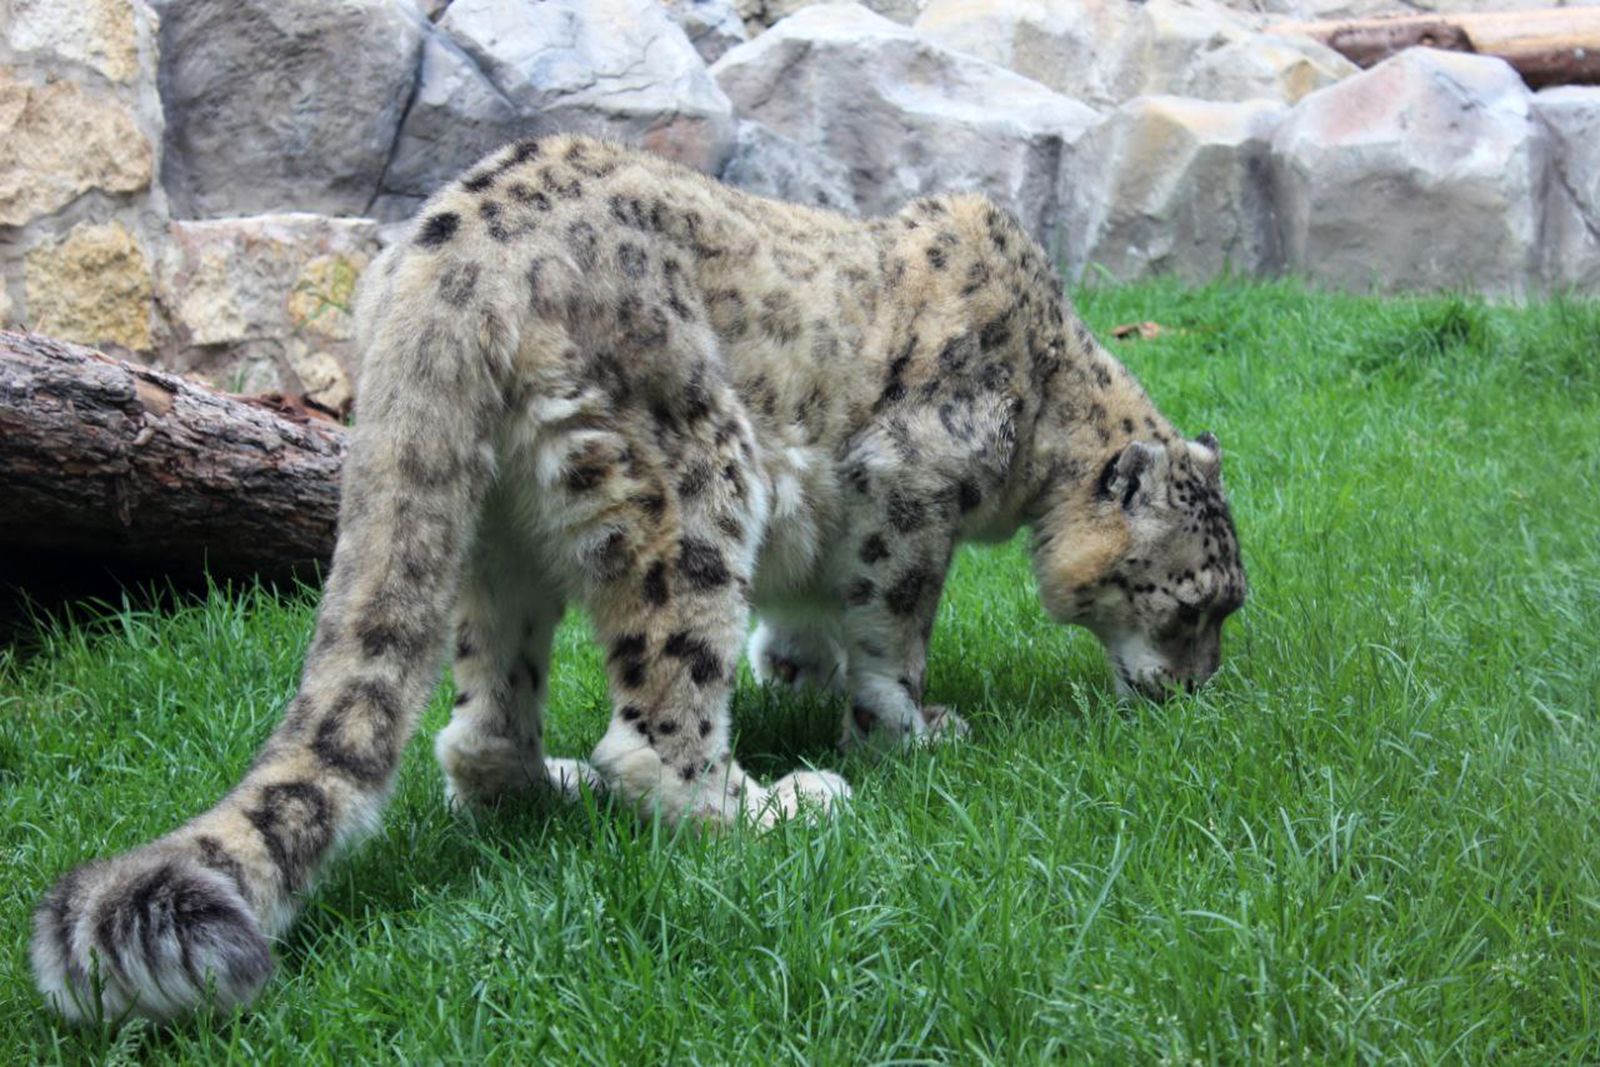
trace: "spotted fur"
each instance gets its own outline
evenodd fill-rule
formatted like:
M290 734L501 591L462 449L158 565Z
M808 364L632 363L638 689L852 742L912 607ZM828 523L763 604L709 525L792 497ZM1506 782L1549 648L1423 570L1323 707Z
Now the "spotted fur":
M382 254L364 279L358 313L365 359L333 564L298 693L245 778L211 810L152 844L69 873L36 910L32 957L40 988L68 1017L179 1016L212 994L223 1007L251 999L271 971L271 945L333 854L373 828L447 649L454 648L458 702L435 746L451 804L474 805L525 792L604 788L670 819L763 824L849 795L835 774L799 772L766 787L746 776L730 753L728 701L752 609L760 615L748 652L761 679L834 687L847 695L843 739L896 741L964 729L955 713L923 703L924 654L951 554L961 540L1000 540L1031 524L1040 590L1051 613L1100 634L1125 684L1155 695L1215 670L1221 620L1245 595L1236 541L1220 483L1215 439L1184 440L1068 308L1047 259L1008 216L977 196L934 197L872 222L752 198L653 157L588 139L564 136L512 144L430 199L403 242ZM552 633L569 603L586 609L604 650L615 715L588 763L545 758L541 739Z

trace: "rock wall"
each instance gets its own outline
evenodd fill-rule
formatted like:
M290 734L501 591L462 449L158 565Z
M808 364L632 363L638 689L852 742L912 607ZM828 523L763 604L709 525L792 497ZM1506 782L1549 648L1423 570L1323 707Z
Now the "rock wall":
M1551 6L1522 0L871 0L863 4L788 0L62 0L0 0L0 284L0 319L203 376L226 388L302 392L335 407L349 398L356 365L348 308L355 280L386 238L434 189L493 147L515 137L574 128L639 144L754 192L874 215L931 190L981 190L1014 211L1075 279L1299 274L1332 287L1386 289L1466 287L1509 297L1555 289L1600 290L1600 87L1564 87L1535 94L1500 60L1416 49L1365 72L1316 42L1265 32L1281 19Z
M153 267L169 212L159 175L166 118L156 87L158 22L149 7L120 0L11 0L0 8L0 190L0 307L7 322L27 322L70 339L84 337L129 351L149 351L156 333L152 301Z

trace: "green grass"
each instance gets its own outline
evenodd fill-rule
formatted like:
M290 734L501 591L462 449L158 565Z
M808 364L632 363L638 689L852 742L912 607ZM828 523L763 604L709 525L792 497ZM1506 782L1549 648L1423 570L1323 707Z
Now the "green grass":
M1116 322L1158 319L1162 337L1115 347L1181 426L1218 431L1254 592L1228 629L1226 667L1206 693L1162 707L1118 707L1093 640L1049 625L1034 601L1021 545L961 552L931 651L930 694L970 717L970 742L877 762L831 753L835 707L741 685L736 702L739 756L766 774L804 758L844 770L859 800L836 824L754 837L686 838L606 807L504 813L469 826L441 810L439 774L422 742L410 750L384 832L333 871L278 952L279 972L252 1012L118 1034L65 1029L41 1014L25 968L26 914L50 881L73 862L143 842L212 802L241 772L291 690L312 619L312 601L242 590L155 615L127 609L49 626L0 661L0 1063L104 1059L306 1062L916 1062L1562 1063L1600 1060L1600 305L1571 301L1495 309L1466 298L1383 300L1310 294L1295 286L1226 284L1195 291L1156 285L1085 293L1084 312L1104 337ZM548 748L579 755L596 741L607 717L600 667L577 619L561 634ZM430 735L448 714L443 689L424 720Z

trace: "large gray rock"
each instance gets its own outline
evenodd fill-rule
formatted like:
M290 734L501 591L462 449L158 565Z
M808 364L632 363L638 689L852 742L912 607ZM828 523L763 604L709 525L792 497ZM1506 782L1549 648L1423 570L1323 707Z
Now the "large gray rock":
M827 3L838 3L842 0L733 0L734 6L746 23L753 37L777 22L809 6ZM863 5L877 14L906 25L912 24L928 0L867 0Z
M638 144L708 173L719 172L732 147L735 125L731 104L710 76L686 34L657 2L645 0L454 0L436 27L471 60L534 132L579 131Z
M1140 94L1171 94L1211 100L1269 99L1292 103L1313 90L1353 74L1357 68L1330 48L1305 38L1274 36L1259 32L1259 22L1209 0L1149 0L1143 4L1119 0L1023 0L1002 5L985 0L932 0L915 22L917 30L940 44L986 59L1096 106L1114 106Z
M380 201L379 217L408 217L426 196L495 148L532 129L533 118L519 114L518 109L456 44L441 35L430 35L423 48L419 84L403 124L383 181L385 195Z
M1598 0L1222 0L1230 7L1249 14L1263 13L1270 16L1309 20L1336 20L1384 16L1410 16L1429 13L1453 14L1479 12L1531 11L1556 7L1573 7L1594 6Z
M174 216L195 218L257 213L288 208L328 214L363 214L375 198L415 75L424 31L411 0L186 0L165 5L161 33L162 86L168 121L163 176Z
M748 41L750 35L739 12L731 0L660 0L672 18L683 30L705 63L713 63L731 48Z
M1542 195L1546 182L1547 143L1532 110L1532 97L1516 73L1500 59L1413 48L1357 76L1306 97L1279 128L1273 140L1273 174L1290 267L1323 282L1346 288L1471 288L1498 294L1522 294L1535 274Z
M1098 116L1092 109L1007 70L928 42L910 30L853 3L810 6L725 56L711 70L742 114L848 167L856 206L865 214L889 213L918 195L966 190L983 192L1016 213L1035 236L1050 243L1058 232L1057 178L1063 163Z
M848 212L856 210L848 167L791 139L775 133L757 122L740 122L735 150L720 176L722 181L756 195Z
M914 28L933 42L978 57L1021 74L1062 93L1098 107L1112 107L1141 91L1137 72L1126 59L1139 45L1140 23L1138 7L1123 0L1020 0L1002 5L985 0L932 0L917 18Z
M1600 86L1566 86L1542 91L1534 97L1534 110L1552 137L1549 184L1546 201L1543 276L1550 286L1600 292Z
M1358 73L1358 67L1334 50L1310 38L1279 36L1257 31L1255 23L1210 0L1151 0L1138 6L1139 24L1134 47L1124 58L1130 77L1142 93L1166 93L1212 100L1269 99L1291 104L1316 90Z
M1063 202L1070 205L1073 223L1084 235L1086 261L1120 281L1170 273L1192 284L1207 281L1227 269L1255 277L1280 272L1284 261L1269 181L1270 137L1289 109L1271 101L1215 102L1155 95L1133 99L1105 119L1085 140L1077 173L1064 176ZM1084 263L1068 262L1070 276L1077 278Z

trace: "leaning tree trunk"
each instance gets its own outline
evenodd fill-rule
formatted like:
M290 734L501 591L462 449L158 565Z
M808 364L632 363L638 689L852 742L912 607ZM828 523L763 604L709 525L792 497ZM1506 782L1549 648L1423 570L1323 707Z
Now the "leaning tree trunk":
M0 332L0 553L16 560L34 552L58 560L65 556L188 580L203 572L216 576L310 577L331 556L339 491L338 477L346 447L344 427L281 405L223 394L173 374L111 359L90 349L31 334Z
M1562 8L1549 10L1493 13L1456 13L1307 22L1283 23L1268 28L1271 33L1308 36L1328 45L1361 67L1369 67L1408 47L1423 46L1502 57L1535 89L1551 85L1600 83L1600 8Z

